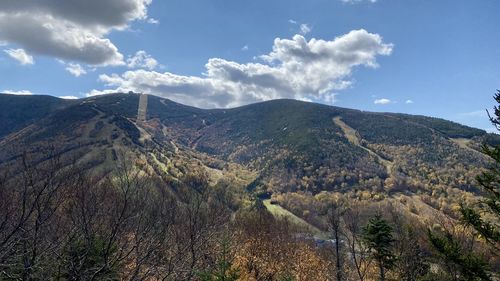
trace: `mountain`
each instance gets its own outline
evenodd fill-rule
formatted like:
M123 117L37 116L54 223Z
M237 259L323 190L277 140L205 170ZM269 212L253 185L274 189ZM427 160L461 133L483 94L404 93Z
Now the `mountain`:
M280 204L292 210L289 195L314 196L322 192L340 192L358 198L383 198L397 194L417 195L429 205L440 210L458 202L462 197L477 193L474 177L490 160L479 149L483 141L498 142L498 137L484 131L441 119L403 114L367 112L293 100L275 100L229 109L201 109L183 105L160 97L148 96L147 122L136 122L139 100L138 93L106 95L71 101L45 96L22 96L0 95L1 122L0 129L0 166L14 165L27 152L37 162L41 163L57 155L65 165L76 162L86 170L102 174L109 172L121 151L134 155L137 166L146 172L170 181L177 181L192 170L200 170L207 174L213 183L229 181L239 190L265 198L271 196L281 199Z
M49 96L24 96L0 94L0 119L2 123L0 127L0 138L23 128L49 115L53 112L66 106L70 105L72 101Z

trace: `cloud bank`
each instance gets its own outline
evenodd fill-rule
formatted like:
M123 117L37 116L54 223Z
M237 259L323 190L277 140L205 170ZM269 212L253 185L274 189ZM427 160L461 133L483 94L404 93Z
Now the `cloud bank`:
M352 70L358 66L373 68L378 67L377 57L390 55L394 46L389 43L384 43L381 36L359 29L330 40L312 39L308 41L301 35L296 35L291 39L275 39L272 51L268 54L260 57L261 63L249 63L243 64L218 58L211 58L205 66L206 70L202 76L184 76L167 72L163 73L141 69L129 71L121 74L101 75L99 79L110 88L102 91L94 90L87 95L94 95L120 91L124 92L133 91L157 95L172 99L187 104L205 108L218 107L232 107L255 102L281 98L291 98L305 100L316 100L330 103L334 102L335 92L349 87L352 83L351 78Z
M124 64L122 55L117 47L105 36L113 30L124 30L130 21L139 20L147 20L147 7L152 0L67 0L63 1L55 0L1 0L0 5L0 40L8 43L17 45L30 54L50 56L67 61L76 61L96 66L119 65Z
M17 91L13 90L4 90L0 92L0 93L14 95L32 95L34 94L30 91L26 90L21 90Z

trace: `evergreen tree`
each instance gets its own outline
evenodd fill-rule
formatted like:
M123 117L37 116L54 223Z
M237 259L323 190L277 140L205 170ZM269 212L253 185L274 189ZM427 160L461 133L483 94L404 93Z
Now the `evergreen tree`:
M486 199L481 202L479 209L475 209L469 206L462 206L461 210L462 216L462 221L467 225L471 226L477 231L479 235L491 244L497 251L500 250L500 164L500 146L491 147L487 145L483 145L483 152L495 161L487 170L477 177L477 182L485 193ZM491 121L498 131L500 131L500 108L495 106L493 116L488 113ZM499 105L500 103L500 91L497 91L494 98ZM488 219L484 218L488 215Z
M367 247L369 248L373 257L377 262L379 268L380 274L380 280L383 281L385 280L385 271L390 268L394 265L395 257L392 251L392 245L394 241L392 232L392 228L380 215L376 215L376 216L370 219L368 223L363 229L362 234L362 238Z
M93 278L97 278L101 280L117 280L118 276L119 264L110 267L106 265L106 242L101 238L92 237L88 239L77 239L69 242L68 246L64 248L59 267L60 278L66 280L90 280ZM110 249L110 253L116 253L117 249L116 245L112 245Z
M232 265L232 262L230 250L230 239L225 235L222 239L220 246L221 246L221 253L215 268L212 270L200 273L199 276L201 281L234 281L238 280L239 276L238 270L234 269Z
M483 281L488 281L492 280L488 272L488 265L486 261L480 257L476 256L473 252L464 250L457 239L452 236L451 234L446 232L442 235L428 230L428 236L430 241L435 250L439 253L441 260L445 262L448 269L448 274L451 275L451 280L470 281L482 280Z

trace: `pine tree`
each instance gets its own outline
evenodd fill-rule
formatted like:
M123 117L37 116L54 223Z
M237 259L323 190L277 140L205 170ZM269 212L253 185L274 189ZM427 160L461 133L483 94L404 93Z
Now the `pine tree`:
M490 243L497 251L500 250L500 163L500 146L491 147L487 145L483 145L483 152L495 161L487 170L477 177L477 182L485 193L486 199L481 202L479 210L468 206L462 206L461 210L462 216L462 222L474 228L480 236ZM493 117L488 113L490 120L499 132L500 130L500 108L495 105ZM497 90L494 98L499 105L500 103L500 91ZM485 220L485 215L489 216L489 220Z
M430 241L435 250L439 253L440 257L439 258L445 262L453 280L468 281L475 281L477 280L488 281L492 280L488 272L489 267L486 261L472 252L464 250L457 239L447 232L443 234L438 234L429 230L428 235Z
M377 262L379 268L380 276L380 280L383 281L385 280L385 274L386 270L391 268L394 264L395 258L391 248L394 241L392 232L392 228L380 215L376 215L376 216L370 219L368 223L363 229L362 234L362 238L367 247L369 248L373 257Z
M222 239L220 246L221 246L221 250L219 258L215 269L208 271L200 273L199 276L201 281L234 281L238 280L239 276L238 270L234 269L231 257L230 250L230 242L229 238L225 235Z

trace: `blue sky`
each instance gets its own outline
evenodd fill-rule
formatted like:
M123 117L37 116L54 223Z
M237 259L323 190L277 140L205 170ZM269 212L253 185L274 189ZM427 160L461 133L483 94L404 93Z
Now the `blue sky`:
M365 110L399 112L440 117L483 129L491 129L484 110L495 105L492 96L500 84L500 1L470 1L362 0L347 2L340 0L259 0L245 1L223 0L152 0L102 0L82 1L88 10L81 7L56 7L55 0L37 1L22 1L6 0L0 8L0 92L29 93L80 97L117 90L131 90L151 93L200 107L228 107L275 98L295 98Z

